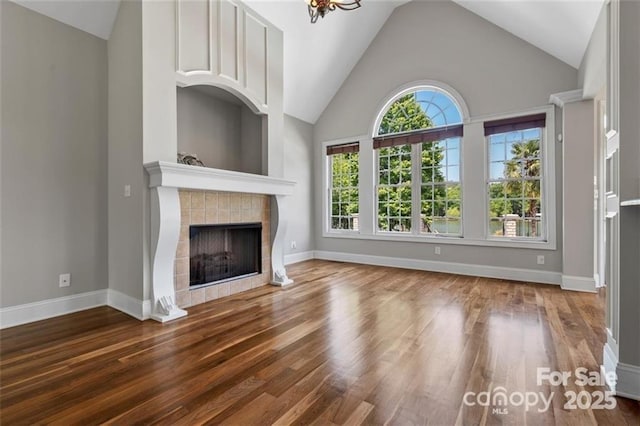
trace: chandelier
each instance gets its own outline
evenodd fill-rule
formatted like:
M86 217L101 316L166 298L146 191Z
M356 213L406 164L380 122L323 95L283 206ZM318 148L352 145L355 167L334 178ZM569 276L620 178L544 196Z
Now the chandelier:
M325 14L338 8L344 10L353 10L359 8L361 0L305 0L308 5L308 9L311 20L311 23L316 23L319 17L324 18Z

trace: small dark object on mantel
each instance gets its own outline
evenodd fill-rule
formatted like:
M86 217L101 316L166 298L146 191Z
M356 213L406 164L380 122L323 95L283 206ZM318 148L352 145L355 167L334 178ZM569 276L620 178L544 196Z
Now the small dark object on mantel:
M204 163L198 158L196 154L192 154L183 152L179 152L177 156L177 162L180 164L184 164L188 165L205 167Z

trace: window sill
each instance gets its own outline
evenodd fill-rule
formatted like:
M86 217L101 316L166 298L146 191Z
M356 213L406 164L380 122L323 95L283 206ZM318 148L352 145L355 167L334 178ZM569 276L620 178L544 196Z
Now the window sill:
M556 250L556 246L553 242L538 240L533 241L513 240L483 239L474 239L452 236L428 236L406 235L372 234L364 234L358 231L345 231L341 232L331 231L324 231L322 237L329 238L385 241L436 244L447 244L465 246L477 246L494 247L515 248L545 250Z

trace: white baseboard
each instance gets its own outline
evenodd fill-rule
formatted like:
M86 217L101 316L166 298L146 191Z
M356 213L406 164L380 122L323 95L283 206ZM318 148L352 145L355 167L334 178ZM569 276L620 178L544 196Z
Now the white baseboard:
M616 370L617 374L617 382L615 390L616 395L640 401L640 367L619 362Z
M143 302L143 317L145 320L149 318L151 318L152 310L152 304L150 300L146 300L144 301Z
M607 379L607 385L616 395L635 400L640 401L640 366L631 365L619 362L616 352L609 343L606 343L603 350L603 364L602 368L607 375L603 376ZM615 373L616 381L608 380L611 373Z
M562 283L561 285L562 289L574 291L595 293L597 292L596 283L593 277L582 277L574 276L562 275Z
M476 276L538 283L560 285L562 274L555 272L523 269L472 264L401 258L323 251L314 251L314 258L318 259L384 266L439 272L455 274Z
M106 289L31 303L3 308L0 308L0 329L6 328L29 323L106 305L125 313L139 320L145 320L151 317L151 301L141 301L112 289Z
M118 291L112 289L108 289L107 305L133 317L141 321L150 318L151 305L149 300L143 301L132 297Z
M97 291L89 292L36 302L8 307L0 309L0 328L6 328L37 321L105 305L107 304L107 290L99 290Z
M609 343L605 343L603 350L603 363L602 368L607 385L611 391L615 392L617 383L617 380L610 380L610 377L614 377L611 373L616 373L617 363L618 365L618 359L615 350L611 347Z
M312 251L306 251L304 252L288 254L284 256L284 264L287 265L304 261L314 259L314 252Z

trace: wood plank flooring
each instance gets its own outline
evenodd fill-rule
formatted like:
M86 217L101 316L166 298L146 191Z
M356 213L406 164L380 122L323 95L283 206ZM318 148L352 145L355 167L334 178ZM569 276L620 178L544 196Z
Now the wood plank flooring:
M427 424L432 425L479 424L640 425L640 403L618 397L615 410L565 409L564 391L604 390L596 386L578 387L572 381L565 387L537 386L537 367L573 372L579 366L598 372L604 338L602 296L561 291L558 287L435 273L311 260L290 267L290 274L297 283L287 288L264 287L191 308L188 317L164 325L152 321L140 322L112 309L104 307L4 330L0 334L0 420L3 425L44 423L61 424L217 424L240 425L266 424L289 425ZM509 412L494 412L495 406L467 406L463 402L466 393L490 391L503 386L507 392L541 392L546 396L555 393L548 411L538 412L541 404L527 411L521 406L498 407Z

